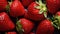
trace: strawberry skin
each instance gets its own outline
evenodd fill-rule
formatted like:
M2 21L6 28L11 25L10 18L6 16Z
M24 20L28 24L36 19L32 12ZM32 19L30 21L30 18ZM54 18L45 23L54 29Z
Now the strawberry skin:
M28 7L31 3L35 1L36 0L22 0L22 3L24 7Z
M46 2L49 13L54 14L58 11L59 7L59 4L60 0L46 0Z
M36 31L36 34L53 34L54 30L54 28L49 20L46 19L42 21L39 25Z
M20 21L19 24L16 25L21 25L22 26L22 28L25 31L23 32L24 34L28 34L33 29L34 26L33 22L30 21L24 18L21 18L19 21ZM17 26L18 30L20 30ZM21 32L22 33L22 32Z
M6 7L8 4L7 0L0 0L0 12L6 11Z
M29 18L30 19L37 21L42 20L45 18L43 14L44 13L40 14L39 15L39 10L34 7L38 5L36 2L34 2L30 4L28 8L28 12Z
M6 32L6 34L18 34L15 32Z
M15 27L13 23L10 19L8 15L4 12L3 12L1 13L0 14L0 31L6 31L14 29L14 27Z
M23 6L19 0L16 0L12 2L10 8L10 15L13 17L23 16L25 12L25 10ZM18 14L17 15L17 13L18 13Z

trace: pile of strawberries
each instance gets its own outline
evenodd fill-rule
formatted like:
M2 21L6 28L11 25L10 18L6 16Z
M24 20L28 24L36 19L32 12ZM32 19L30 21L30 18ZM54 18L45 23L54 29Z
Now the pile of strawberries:
M59 31L60 33L60 0L0 0L0 34L60 34Z

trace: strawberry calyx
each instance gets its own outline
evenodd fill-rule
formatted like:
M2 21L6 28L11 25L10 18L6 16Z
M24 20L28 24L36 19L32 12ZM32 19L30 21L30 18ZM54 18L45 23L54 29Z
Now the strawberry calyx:
M59 31L60 29L60 16L54 16L54 21L51 22L53 22L53 26L57 28Z
M12 3L12 2L8 2L10 6Z
M7 13L10 12L10 5L7 5L6 8Z
M42 14L43 13L46 18L47 16L47 9L46 4L41 1L43 0L39 0L37 3L37 1L35 2L39 5L34 7L37 9L39 9L39 14Z
M10 12L10 6L12 2L13 1L11 0L11 3L9 0L8 2L8 6L7 4L6 9L7 13Z
M19 33L19 34L23 34L24 30L22 27L23 26L19 23L22 21L18 20L20 21L17 21L16 26L16 28Z

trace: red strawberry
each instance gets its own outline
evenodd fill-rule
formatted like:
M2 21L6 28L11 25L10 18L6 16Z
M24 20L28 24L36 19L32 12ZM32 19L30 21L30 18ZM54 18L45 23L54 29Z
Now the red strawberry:
M18 34L15 32L6 32L6 34Z
M42 3L41 0L40 1L38 5L36 2L33 2L33 3L29 5L28 10L29 19L30 19L37 21L42 20L46 17L44 17L44 13L46 12L46 8L45 4ZM41 3L40 4L40 2L41 2Z
M36 0L22 0L22 3L24 7L28 7L31 3L35 1Z
M25 10L23 6L19 0L16 0L12 2L10 8L10 15L13 17L23 16L25 12ZM18 13L18 14L17 15L17 13Z
M27 34L32 30L34 26L33 22L30 21L24 18L22 18L16 23L17 27L17 31L19 31L21 33Z
M54 14L58 11L59 7L59 4L60 0L46 0L47 6L49 13Z
M0 31L6 31L14 29L14 27L15 27L13 23L10 19L8 15L4 12L3 12L1 13L0 14Z
M8 4L7 0L0 0L0 12L6 11L6 8Z
M38 26L37 31L36 29L36 34L53 34L54 30L54 27L52 25L51 21L50 21L46 19L42 21Z

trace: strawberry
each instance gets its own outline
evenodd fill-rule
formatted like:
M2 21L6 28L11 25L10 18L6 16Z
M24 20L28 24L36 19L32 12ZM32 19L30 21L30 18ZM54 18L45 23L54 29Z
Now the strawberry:
M17 27L16 27L18 32L21 34L21 33L26 34L27 34L32 30L34 26L33 22L30 21L24 18L22 18L16 23Z
M40 23L37 28L36 33L37 34L53 34L54 32L54 28L52 24L50 23L52 22L47 19L46 19L41 22Z
M22 0L22 3L24 7L28 7L31 3L35 1L36 0Z
M14 17L23 16L25 12L25 10L23 6L19 0L16 0L12 2L10 6L10 12L9 12L12 17ZM18 14L17 15L17 13L18 13Z
M15 27L13 23L10 19L8 15L4 12L3 12L1 13L0 14L0 31L6 31L14 29L14 27Z
M54 14L58 11L60 3L59 4L60 0L46 0L46 2L49 13Z
M6 34L18 34L15 32L6 32Z
M8 4L7 0L0 0L0 12L6 11L6 8Z
M43 4L41 0L38 1L40 2L34 2L30 4L28 8L28 12L27 12L29 16L29 19L36 21L39 21L44 19L46 17L44 17L46 13L47 9L45 4Z

